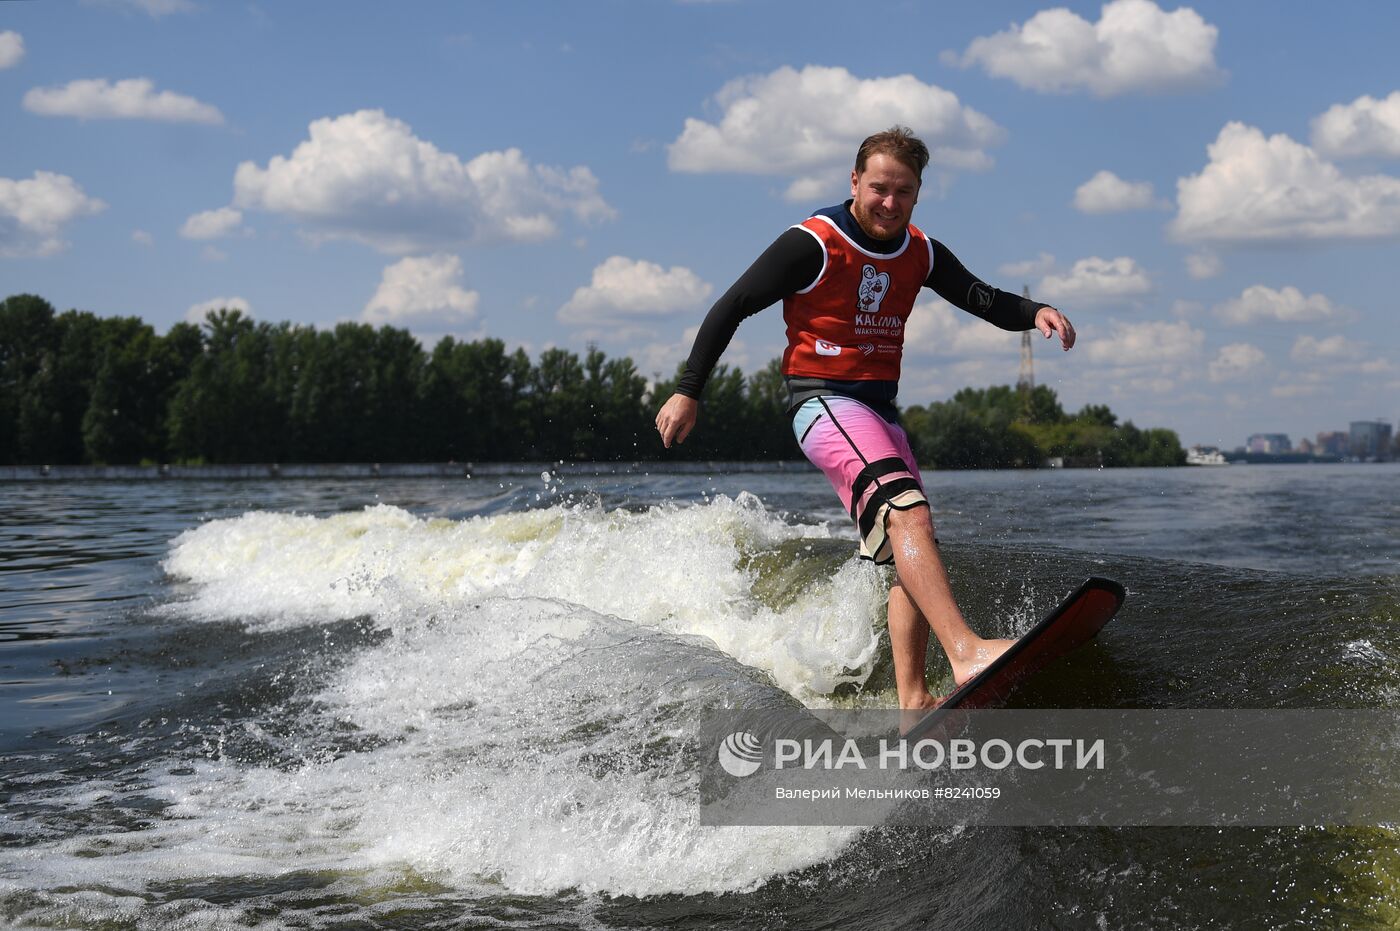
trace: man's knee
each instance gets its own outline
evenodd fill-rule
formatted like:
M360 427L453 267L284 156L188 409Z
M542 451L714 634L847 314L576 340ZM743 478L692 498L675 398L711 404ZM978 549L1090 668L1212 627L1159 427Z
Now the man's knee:
M931 509L924 503L916 506L904 509L890 508L887 513L886 526L891 532L910 533L918 533L926 531L931 537L933 533L933 525L931 517Z

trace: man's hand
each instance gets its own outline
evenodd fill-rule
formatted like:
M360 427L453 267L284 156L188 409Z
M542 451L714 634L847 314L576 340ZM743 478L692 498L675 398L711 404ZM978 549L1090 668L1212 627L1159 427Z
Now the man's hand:
M659 411L655 422L663 444L667 448L671 447L673 439L678 443L683 443L695 425L698 415L699 404L697 400L677 393L672 395Z
M1064 350L1068 350L1074 345L1076 337L1075 331L1069 320L1058 310L1052 307L1044 306L1039 309L1035 318L1035 326L1047 339L1056 333L1060 337Z

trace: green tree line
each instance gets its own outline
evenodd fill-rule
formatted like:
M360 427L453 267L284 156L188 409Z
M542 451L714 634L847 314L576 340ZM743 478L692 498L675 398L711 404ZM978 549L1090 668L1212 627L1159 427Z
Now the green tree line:
M1161 428L1139 429L1131 421L1121 424L1106 405L1087 405L1074 415L1066 415L1054 391L1042 385L1025 392L1004 385L984 389L962 388L951 400L907 408L902 415L919 463L942 469L1033 467L1057 457L1067 465L1116 467L1133 466L1176 466L1185 464L1185 452L1175 431Z
M777 359L750 377L732 366L717 366L704 392L702 422L684 445L663 451L652 427L656 406L672 393L680 373L651 387L630 358L609 358L601 351L544 350L536 360L496 339L460 341L448 336L426 351L407 330L347 322L330 329L254 320L233 309L210 312L202 326L179 322L163 335L136 317L101 317L75 309L60 313L40 297L18 294L0 302L0 464L491 461L758 460L801 458L784 418L785 391ZM1028 395L1006 388L966 389L947 402L908 408L905 421L921 461L940 468L1040 466L1048 456L1099 460L1105 465L1178 464L1184 457L1174 433L1119 425L1108 408L1092 407L1068 418L1045 387Z

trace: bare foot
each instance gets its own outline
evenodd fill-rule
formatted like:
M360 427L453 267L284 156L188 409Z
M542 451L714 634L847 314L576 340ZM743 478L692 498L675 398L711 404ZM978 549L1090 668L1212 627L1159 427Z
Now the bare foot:
M935 696L924 690L921 694L917 694L910 699L908 703L901 699L901 710L899 732L902 737L929 712L942 704L947 696Z
M956 684L960 686L983 670L1006 651L1016 641L1005 639L987 639L978 641L959 658L949 657Z

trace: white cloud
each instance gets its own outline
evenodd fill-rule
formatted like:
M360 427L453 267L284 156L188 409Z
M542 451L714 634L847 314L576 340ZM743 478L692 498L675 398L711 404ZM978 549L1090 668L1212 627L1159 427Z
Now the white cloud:
M621 348L617 355L625 355L633 359L638 372L647 378L649 385L654 385L657 374L662 379L669 379L675 375L679 366L684 363L699 329L699 324L687 327L674 341L654 340L645 344L633 344L633 348ZM719 364L740 370L748 377L762 370L770 361L781 356L786 344L782 341L776 343L766 340L758 344L751 344L742 339L742 330L728 345ZM658 404L666 399L657 398Z
M1179 240L1233 243L1388 237L1400 236L1400 179L1383 175L1349 178L1311 149L1282 134L1266 138L1259 129L1231 121L1208 148L1209 162L1199 174L1178 180L1178 214L1171 224L1172 235Z
M1025 278L1042 276L1049 273L1055 266L1055 258L1051 253L1042 252L1034 259L1003 264L997 269L1000 275L1012 278Z
M139 229L133 229L131 236L133 241L143 246L149 247L154 245L154 237L147 231Z
M279 213L304 226L313 239L352 239L388 253L402 253L445 245L501 240L532 241L556 236L560 217L569 216L586 223L613 218L615 211L599 196L597 178L584 166L565 169L530 164L518 149L483 153L467 162L414 135L411 127L377 109L313 121L308 136L289 156L274 156L264 169L251 161L240 164L235 173L235 206Z
M1267 359L1265 353L1255 346L1245 343L1236 343L1221 347L1216 357L1209 365L1209 377L1212 382L1220 382L1240 379L1259 369Z
M16 65L24 58L25 50L22 36L18 33L11 31L0 32L0 70L7 69Z
M1320 152L1331 157L1358 157L1365 156L1400 157L1400 91L1395 91L1382 101L1365 95L1349 104L1336 104L1312 121L1312 144Z
M1131 324L1115 323L1112 334L1080 341L1089 360L1116 368L1132 368L1187 363L1197 360L1204 342L1204 333L1184 321L1168 322L1150 321Z
M645 377L650 385L654 385L657 381L668 379L675 375L679 365L685 361L690 343L679 337L676 341L640 343L621 353L632 359L639 373ZM740 341L736 339L726 350L723 363L733 363L732 351ZM657 399L658 404L665 399Z
M436 254L431 256L406 258L384 268L378 289L362 311L361 319L369 324L408 327L430 333L447 333L463 326L477 317L480 293L462 288L463 267L460 259L454 255Z
M210 262L222 262L228 260L228 254L212 245L206 245L201 252L201 258Z
M1216 306L1214 310L1222 321L1232 324L1250 324L1259 322L1280 323L1315 323L1323 321L1338 321L1351 319L1352 313L1319 293L1304 295L1297 287L1287 286L1277 290L1263 285L1256 285L1246 288L1239 296Z
M1340 335L1332 335L1321 339L1308 335L1302 335L1296 340L1290 354L1292 359L1301 362L1325 362L1350 361L1359 359L1365 354L1366 348L1362 343L1347 339Z
M85 0L87 5L106 6L124 8L145 13L155 18L176 13L189 12L196 9L195 5L189 0Z
M1143 397L1157 399L1177 392L1182 389L1177 379L1181 376L1175 373L1171 375L1135 375L1132 382L1127 388L1115 385L1113 389L1114 396L1120 398L1127 398L1136 395L1138 399Z
M712 291L712 285L701 280L691 269L680 266L663 269L659 264L613 255L594 269L590 284L577 288L570 300L558 311L558 319L567 324L594 324L631 319L659 317L700 308Z
M1314 397L1330 392L1329 388L1315 380L1298 382L1287 382L1276 385L1270 391L1271 396L1281 399L1290 399Z
M1153 185L1149 182L1131 182L1123 180L1111 171L1101 170L1076 190L1073 203L1076 209L1084 213L1097 214L1135 210L1150 209L1158 205L1154 195Z
M240 228L243 216L240 210L227 207L195 213L187 219L180 230L180 235L186 239L203 240L219 238L234 233Z
M65 116L83 119L130 119L221 124L225 121L219 110L194 98L169 91L156 92L152 80L145 78L132 78L112 83L105 79L79 79L62 86L33 88L24 95L23 105L26 110L43 116Z
M986 169L992 162L985 149L1003 141L1006 133L987 116L961 104L955 94L909 75L867 79L857 78L844 68L809 65L800 70L785 66L765 75L750 76L729 82L714 96L713 105L720 113L717 123L689 117L680 136L667 147L669 168L683 172L731 172L783 176L794 179L787 192L788 199L806 199L830 188L845 179L862 139L895 123L916 127L932 153L932 169Z
M184 316L185 321L196 324L202 324L210 312L221 309L235 310L239 311L246 317L253 317L250 303L242 297L233 296L229 297L217 297L191 305L187 310Z
M1223 273L1224 267L1223 262L1217 254L1205 252L1189 254L1185 260L1186 269L1191 279L1202 280L1216 277Z
M798 179L792 182L784 192L785 199L792 202L809 202L843 200L848 196L849 186L849 179L841 176L840 172L833 170L828 173Z
M570 344L588 346L595 345L607 348L612 353L617 346L640 344L658 338L658 330L650 326L636 326L623 323L610 323L603 326L596 326L574 329L570 334ZM629 354L626 351L614 354ZM725 357L729 358L727 351Z
M0 178L0 256L13 257L32 255L45 256L61 251L68 246L61 237L63 226L78 217L95 214L105 209L107 204L98 199L89 197L71 176L37 170L32 178L23 180Z
M1359 370L1363 373L1368 374L1388 374L1397 370L1397 366L1392 360L1385 358L1376 358L1362 363Z
M1146 272L1134 259L1127 257L1106 259L1095 256L1076 261L1068 275L1046 275L1035 292L1041 299L1052 301L1109 302L1142 295L1151 291L1151 282Z
M968 67L979 64L991 76L1009 78L1023 87L1040 92L1064 92L1086 90L1103 97L1135 92L1157 92L1207 86L1221 82L1225 76L1215 65L1214 50L1219 31L1188 6L1167 13L1150 0L1114 0L1102 7L1100 19L1093 24L1064 7L1042 10L1026 22L994 35L975 39L962 55L944 53L944 62Z
M913 357L956 358L998 356L1013 360L1018 359L1021 333L1002 330L956 308L940 298L929 296L920 298L907 321L905 335L905 352Z

